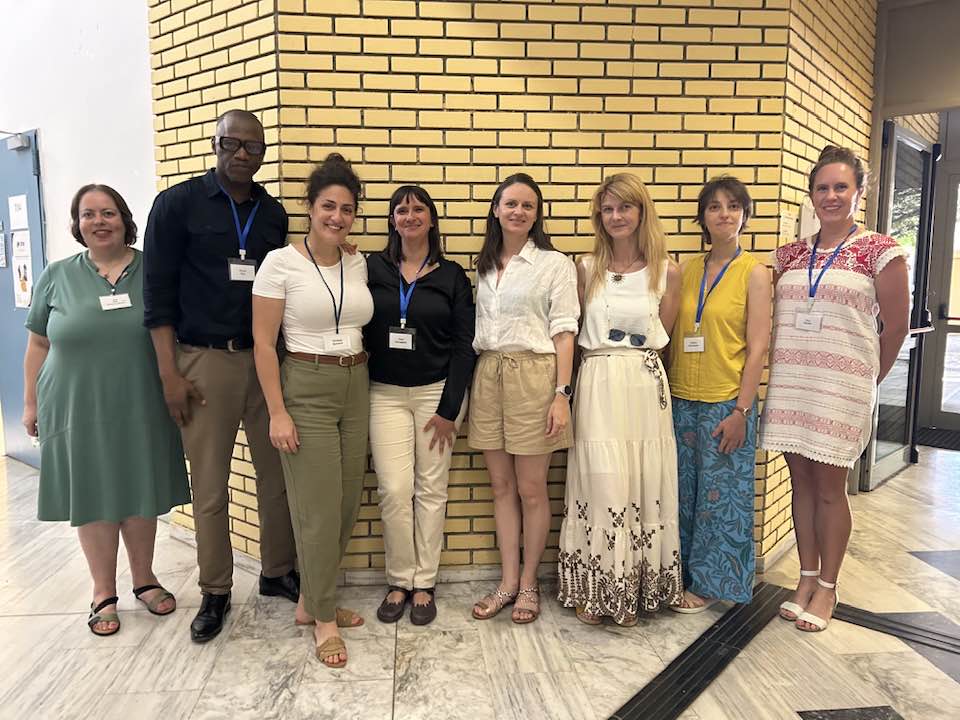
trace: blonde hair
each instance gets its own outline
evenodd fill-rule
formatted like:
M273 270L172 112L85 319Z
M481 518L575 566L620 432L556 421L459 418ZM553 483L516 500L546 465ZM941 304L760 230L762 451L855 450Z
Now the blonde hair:
M665 234L646 186L636 175L629 173L619 173L606 178L597 189L591 201L591 219L595 234L592 267L586 282L586 298L592 297L606 283L606 270L612 258L613 241L603 225L601 210L603 198L608 193L621 201L636 205L640 211L640 220L635 239L641 257L646 261L651 292L658 292L664 270L664 261L668 259Z

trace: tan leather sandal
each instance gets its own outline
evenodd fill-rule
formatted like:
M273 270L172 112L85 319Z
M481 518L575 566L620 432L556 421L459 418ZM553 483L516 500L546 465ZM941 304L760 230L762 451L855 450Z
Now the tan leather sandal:
M575 611L576 613L576 618L583 623L589 625L594 626L602 624L602 618L598 615L589 612L582 606L577 606Z
M345 628L360 627L365 623L364 618L354 611L349 609L337 607L335 611L335 615L336 623L339 628ZM295 624L303 626L311 625L315 625L315 620L303 621L295 618ZM356 622L357 618L361 622Z
M346 665L347 660L329 662L326 658L337 656L341 654L346 654L346 647L341 637L335 636L327 639L316 648L316 656L319 661L329 668L341 668Z
M507 605L515 603L518 592L508 593L497 587L495 591L485 596L480 600L476 602L473 608L472 614L475 619L482 620L493 618Z
M539 617L540 611L540 591L538 586L519 590L517 596L511 616L512 621L516 624L526 624L534 622ZM518 613L529 613L529 617L520 616ZM529 598L524 601L520 598ZM522 606L520 602L525 602Z

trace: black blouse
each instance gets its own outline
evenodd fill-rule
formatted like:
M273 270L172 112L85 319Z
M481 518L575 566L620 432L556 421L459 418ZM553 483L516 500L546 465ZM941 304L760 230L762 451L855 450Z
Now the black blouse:
M415 347L414 351L389 348L389 329L400 324L400 273L396 266L383 252L371 254L367 259L368 284L374 303L374 317L364 329L364 347L370 352L369 373L371 381L407 387L421 386L447 380L436 413L449 420L456 419L471 378L476 358L472 345L475 325L475 309L471 285L462 266L441 257L439 267L419 278L408 306L406 327L416 329ZM409 285L403 280L404 292Z

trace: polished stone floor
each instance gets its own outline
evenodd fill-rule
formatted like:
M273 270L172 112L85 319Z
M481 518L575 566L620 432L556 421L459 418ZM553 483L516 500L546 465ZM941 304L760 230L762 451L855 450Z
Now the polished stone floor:
M190 643L187 629L199 600L193 548L170 536L169 526L160 524L156 567L159 577L178 597L180 610L168 617L155 618L133 602L128 572L120 575L122 631L111 638L94 638L85 625L91 585L74 530L65 524L35 522L36 473L17 462L0 459L0 718L128 720L226 718L504 719L549 720L607 718L722 614L722 607L689 617L666 612L643 619L636 628L586 627L552 601L546 601L540 621L528 626L514 626L506 615L482 623L469 618L471 603L490 587L487 583L450 583L438 588L439 619L421 629L404 620L393 626L380 625L373 616L382 588L344 588L341 603L364 613L367 624L344 632L351 659L344 670L329 670L313 659L308 631L293 625L291 603L255 594L255 574L237 569L233 611L223 634L204 647ZM957 656L927 658L899 639L838 622L820 635L802 634L787 623L774 619L682 716L707 720L829 718L960 719L960 685L955 681ZM918 613L926 622L956 631L960 620L960 584L955 571L960 543L960 453L924 449L922 461L876 491L852 497L856 529L840 584L843 601L875 612ZM790 585L798 568L792 552L763 579Z

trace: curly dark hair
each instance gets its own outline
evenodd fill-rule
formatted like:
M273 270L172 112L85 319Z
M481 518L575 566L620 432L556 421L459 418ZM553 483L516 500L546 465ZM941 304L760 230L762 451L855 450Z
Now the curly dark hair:
M306 198L308 206L312 205L321 191L330 186L339 185L348 189L353 196L355 205L359 204L361 193L361 181L352 167L351 163L340 154L335 152L327 155L325 159L313 169L307 181Z
M83 196L89 192L98 191L108 195L113 201L117 208L125 229L124 241L125 245L133 245L137 238L137 228L130 210L124 198L113 188L104 184L88 184L81 187L74 195L70 205L71 224L70 229L73 236L82 246L87 246L81 234L79 226L79 207Z

